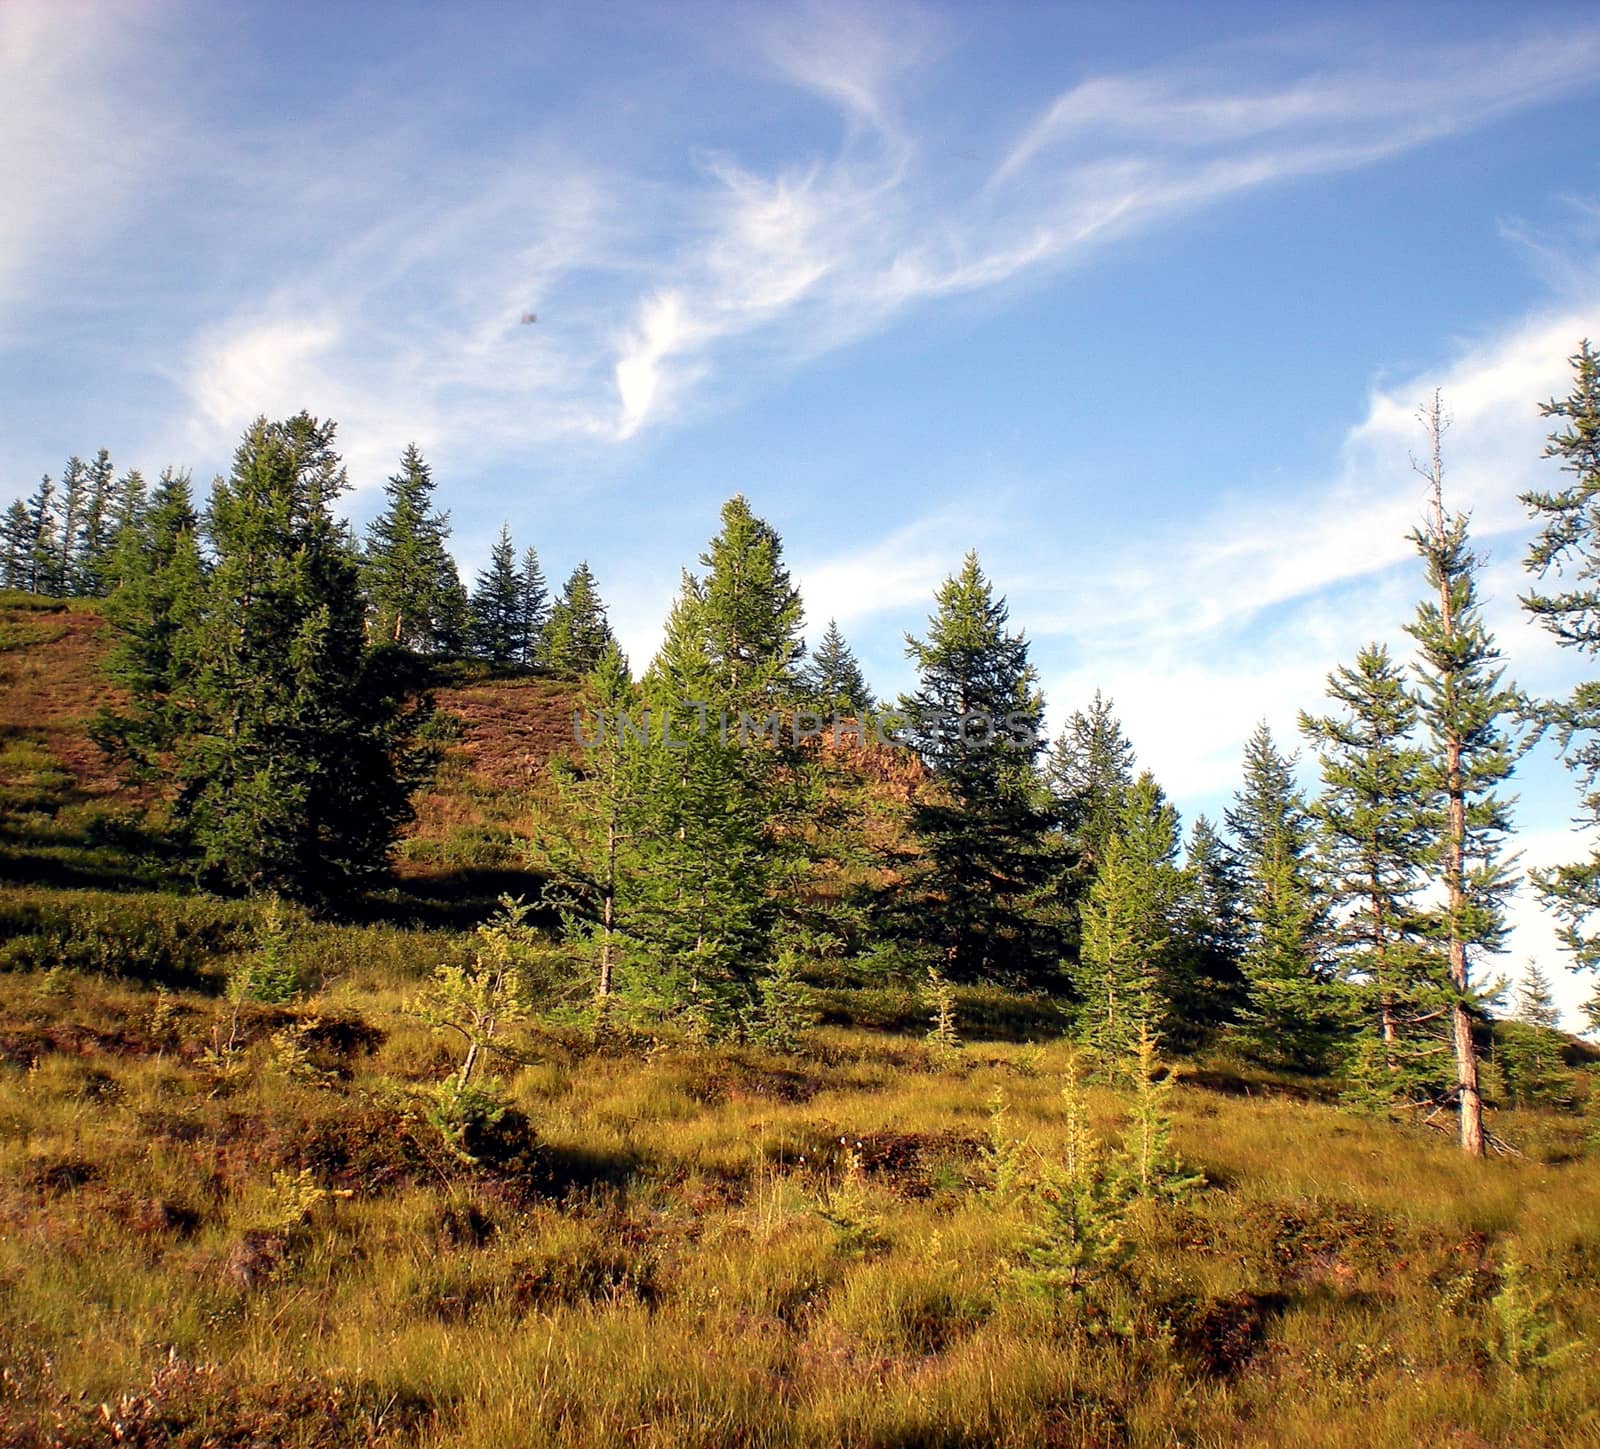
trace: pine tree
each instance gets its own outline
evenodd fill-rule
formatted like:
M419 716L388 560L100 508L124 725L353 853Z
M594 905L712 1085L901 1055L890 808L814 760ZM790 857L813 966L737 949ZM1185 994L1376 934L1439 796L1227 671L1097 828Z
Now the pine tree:
M824 714L838 714L859 718L871 712L873 698L858 661L839 630L835 620L831 620L801 675L800 684L808 707Z
M1429 866L1444 898L1433 928L1446 958L1461 1148L1481 1157L1485 1143L1473 1027L1484 1001L1472 982L1473 957L1501 949L1506 933L1503 902L1515 883L1503 849L1510 822L1509 801L1496 792L1514 770L1518 752L1505 727L1523 703L1515 690L1503 686L1499 652L1481 618L1476 581L1480 563L1469 547L1466 518L1449 513L1443 503L1441 442L1445 424L1438 392L1421 414L1430 439L1430 461L1424 473L1431 493L1428 521L1412 534L1436 599L1424 600L1408 630L1417 643L1422 721L1432 748L1431 772L1444 807Z
M1413 741L1420 708L1384 645L1372 644L1359 652L1354 668L1341 667L1328 677L1328 695L1341 712L1316 719L1302 712L1300 729L1318 748L1324 790L1311 810L1318 826L1317 844L1324 895L1333 915L1327 944L1339 971L1358 1001L1367 1035L1357 1048L1358 1080L1383 1099L1425 1090L1435 1075L1430 1061L1435 1033L1426 1028L1442 1016L1436 953L1427 940L1427 919L1416 899L1426 883L1428 849L1438 830L1438 809L1430 779L1428 754Z
M1006 601L996 598L974 552L968 554L960 571L939 588L925 640L907 635L907 655L918 665L919 687L899 702L908 722L903 733L929 768L937 789L914 802L911 824L925 851L946 949L946 975L968 980L993 969L1024 976L1039 971L1026 904L1048 873L1049 860L1044 848L1050 814L1040 806L1034 763L1039 752L1043 702L1023 634L1008 632ZM1053 975L1059 956L1046 967Z
M525 653L525 634L520 581L515 552L508 525L503 524L499 538L493 548L489 568L479 573L470 601L470 630L475 654L498 668L504 668L520 663Z
M1321 959L1324 919L1313 876L1311 816L1294 779L1293 759L1280 754L1264 721L1253 732L1245 751L1243 784L1225 818L1236 842L1244 885L1243 914L1245 928L1241 967L1247 983L1247 1000L1241 1016L1247 1038L1259 1054L1291 1067L1315 1070L1324 1067L1334 1028L1333 1006Z
M536 550L530 545L524 552L520 580L521 623L523 647L520 662L524 668L532 669L537 666L542 648L543 632L550 613L549 592Z
M1083 999L1082 1030L1108 1071L1124 1071L1142 1030L1163 1037L1173 1020L1181 958L1175 949L1183 896L1183 878L1176 864L1179 844L1178 816L1148 771L1128 788L1115 831L1106 841L1098 870L1084 906L1078 990Z
M1569 397L1540 405L1541 416L1560 420L1560 430L1549 435L1543 457L1556 459L1570 480L1558 489L1529 491L1520 498L1541 526L1525 560L1525 568L1542 581L1554 577L1562 586L1550 593L1535 589L1522 598L1523 607L1563 645L1592 661L1600 652L1600 357L1585 338L1571 361L1575 381ZM1552 729L1565 761L1578 781L1582 822L1591 828L1600 825L1600 676L1581 680L1564 699L1541 702L1539 716ZM1593 925L1600 909L1600 850L1594 850L1583 860L1530 874L1543 897L1561 919L1563 941L1580 969L1600 972L1600 933Z
M462 590L454 561L445 548L449 533L448 515L439 513L432 504L434 485L431 470L414 443L402 455L399 471L385 482L386 508L369 526L362 570L369 611L370 636L375 643L396 645L424 655L447 653L458 643Z
M275 890L309 900L335 899L381 874L424 762L409 744L421 710L407 707L398 681L383 673L383 656L366 654L357 561L329 507L347 485L334 445L334 426L301 414L281 423L259 419L244 434L228 478L217 480L203 523L211 565L192 618L185 618L170 646L177 668L172 701L137 692L134 711L168 710L171 768L180 788L174 806L204 880L236 888Z
M60 568L60 553L55 486L50 476L46 473L27 504L31 539L29 547L28 590L36 594L56 596L63 592L64 583Z
M569 577L545 624L539 655L541 667L558 677L572 679L581 678L594 668L614 639L594 577L586 562L581 562Z

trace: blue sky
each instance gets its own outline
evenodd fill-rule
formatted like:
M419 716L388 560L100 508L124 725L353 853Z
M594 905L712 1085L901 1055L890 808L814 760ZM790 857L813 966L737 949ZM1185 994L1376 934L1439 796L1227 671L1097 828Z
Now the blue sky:
M1445 454L1452 502L1473 511L1494 621L1519 682L1554 691L1575 668L1518 617L1524 486L1551 477L1535 402L1568 391L1567 356L1600 325L1600 18L1589 5L1318 8L1300 20L1270 6L282 4L5 0L0 18L0 492L18 494L71 453L108 446L118 462L219 472L249 418L308 409L338 419L362 523L404 444L416 440L434 464L465 571L477 568L503 518L558 579L586 556L635 659L647 657L678 576L713 530L718 502L739 489L783 532L816 631L836 614L882 691L907 682L901 632L919 626L936 583L975 545L1031 637L1056 722L1098 686L1114 696L1136 745L1189 816L1224 804L1248 728L1265 716L1286 743L1329 669L1374 636L1399 644L1420 583L1404 535L1421 508L1414 409L1438 385L1454 418ZM1520 822L1530 864L1570 855L1570 784L1543 754L1524 768ZM1521 900L1510 971L1529 953L1557 966L1533 902Z

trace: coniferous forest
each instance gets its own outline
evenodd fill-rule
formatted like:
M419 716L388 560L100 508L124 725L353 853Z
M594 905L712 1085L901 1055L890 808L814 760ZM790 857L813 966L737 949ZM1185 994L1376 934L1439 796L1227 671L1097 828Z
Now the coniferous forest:
M7 1442L882 1444L1579 1443L1600 1432L1594 1404L1600 1133L1595 1051L1562 1029L1550 977L1600 962L1600 863L1575 830L1571 862L1532 877L1563 925L1568 957L1503 974L1518 762L1545 735L1571 767L1577 824L1600 825L1600 680L1549 700L1519 690L1484 619L1482 561L1450 489L1444 399L1421 409L1410 648L1374 642L1330 667L1291 739L1253 731L1224 818L1183 820L1104 696L1066 702L1053 735L1026 631L975 551L956 561L904 648L915 685L880 698L836 622L809 620L777 530L736 494L682 578L650 660L625 657L587 561L553 586L528 520L508 521L469 586L451 552L448 500L418 448L405 450L363 535L342 514L349 483L333 421L258 418L211 485L75 457L5 512L3 811L4 1392ZM1600 638L1600 356L1582 344L1567 397L1545 401L1547 486L1521 497L1535 528L1521 605L1581 660Z

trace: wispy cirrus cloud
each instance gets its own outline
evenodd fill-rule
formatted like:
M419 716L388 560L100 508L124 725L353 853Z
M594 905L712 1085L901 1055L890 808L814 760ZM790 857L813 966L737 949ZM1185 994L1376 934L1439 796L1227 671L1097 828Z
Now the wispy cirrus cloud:
M1442 365L1373 387L1364 416L1348 430L1337 466L1330 474L1285 479L1269 496L1224 498L1164 525L1113 517L1109 540L1083 539L1063 561L1057 539L1020 526L1028 498L986 497L983 519L947 508L800 569L812 613L864 627L874 619L925 610L937 585L972 545L1032 638L1056 712L1068 711L1100 687L1116 696L1134 737L1169 787L1184 797L1204 797L1232 784L1244 735L1263 716L1287 739L1299 708L1316 706L1328 670L1371 639L1387 639L1400 654L1409 648L1403 630L1421 590L1410 531L1422 518L1426 488L1410 461L1427 447L1416 409L1439 388L1451 421L1444 446L1449 505L1470 512L1477 549L1488 556L1483 592L1514 671L1532 689L1559 689L1571 663L1522 614L1515 595L1527 586L1519 564L1528 523L1516 495L1550 477L1537 401L1570 391L1569 354L1585 334L1600 335L1600 293L1464 346Z
M374 451L388 454L419 429L462 461L483 462L552 444L591 448L622 444L722 405L921 306L1056 274L1117 240L1268 185L1369 163L1591 82L1599 29L1412 54L1337 61L1313 45L1274 51L1275 79L1245 85L1216 57L1091 78L1067 88L1013 135L994 129L973 138L980 161L956 173L924 138L927 98L945 53L941 22L916 8L881 14L822 7L741 30L746 64L836 110L841 127L749 151L702 128L692 140L661 115L654 162L623 146L609 163L553 117L537 134L467 158L440 147L425 103L402 109L381 129L334 114L318 118L315 142L328 163L310 180L263 138L220 135L205 166L212 215L325 218L308 248L265 228L257 270L271 280L258 296L222 309L188 340L176 372L193 405L192 447L237 431L227 377L284 378L255 408L288 407L295 375L274 370L283 338L311 330L327 341L298 391L331 384L350 436L371 426ZM222 178L242 168L255 180L248 193ZM537 327L515 325L524 306L540 311ZM348 197L328 178L354 177ZM303 153L305 137L277 143ZM230 168L230 149L250 162Z
M0 341L4 338L13 311L42 291L58 295L81 280L76 270L114 230L126 206L176 140L174 128L159 110L157 79L137 63L159 36L167 6L150 3L105 6L86 0L8 0L0 9L0 173L6 196L0 207Z

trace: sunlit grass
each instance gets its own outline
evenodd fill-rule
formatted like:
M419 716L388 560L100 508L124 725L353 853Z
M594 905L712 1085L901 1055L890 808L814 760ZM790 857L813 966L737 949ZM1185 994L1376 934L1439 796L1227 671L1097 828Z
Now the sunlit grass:
M1600 1330L1600 1161L1583 1153L1583 1121L1570 1114L1503 1114L1498 1130L1535 1146L1526 1158L1465 1162L1444 1134L1352 1114L1220 1058L1174 1093L1178 1148L1209 1184L1185 1204L1135 1213L1131 1263L1090 1301L1049 1304L1017 1289L1015 1219L988 1194L982 1149L996 1093L1037 1161L1059 1151L1066 1040L976 1041L940 1064L917 1037L846 1025L817 1028L794 1056L660 1039L595 1052L580 1033L533 1024L498 1070L534 1136L533 1158L474 1167L452 1156L420 1112L421 1092L451 1067L451 1049L402 1009L420 977L460 940L445 933L301 923L311 995L289 1008L233 1008L224 996L35 961L0 976L0 1218L0 1358L12 1363L0 1423L76 1423L74 1405L129 1404L183 1444L242 1426L275 1442L684 1445L1585 1443L1600 1433L1592 1389ZM1558 1355L1543 1369L1514 1373L1496 1358L1493 1299L1513 1258L1550 1297ZM858 1207L871 1231L847 1235L825 1211L850 1153L863 1165ZM1114 1143L1127 1117L1124 1099L1093 1089L1092 1123ZM316 1020L306 1063L281 1046L284 1024ZM232 907L212 907L209 930L233 929ZM226 931L209 945L246 949Z

